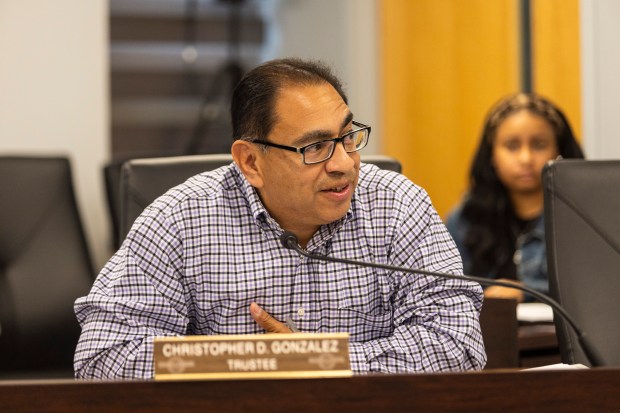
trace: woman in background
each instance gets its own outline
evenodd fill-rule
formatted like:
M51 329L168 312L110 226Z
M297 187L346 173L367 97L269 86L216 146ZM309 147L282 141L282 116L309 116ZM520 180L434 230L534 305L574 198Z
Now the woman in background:
M543 191L541 178L543 166L550 160L557 158L583 158L583 153L564 114L548 100L537 95L520 93L503 98L492 108L487 116L479 145L470 170L470 188L463 202L448 217L447 226L455 241L463 259L464 273L489 278L516 280L531 288L548 294L548 284L543 215ZM485 297L515 298L519 301L530 300L520 290L502 287L492 286L485 289Z

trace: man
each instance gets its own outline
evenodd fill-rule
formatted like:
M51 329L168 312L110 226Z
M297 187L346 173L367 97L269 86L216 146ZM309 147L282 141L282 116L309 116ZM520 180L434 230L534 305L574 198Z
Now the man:
M282 247L279 237L285 230L296 234L302 247L314 253L436 271L461 273L461 261L453 242L424 191L399 174L360 163L359 150L366 146L371 128L354 121L340 82L321 64L294 59L270 61L247 73L235 90L231 107L234 141L232 148L234 164L190 178L155 201L136 221L121 248L103 268L88 296L78 299L74 308L83 331L74 357L77 378L152 378L152 340L154 336L277 333L291 332L283 320L291 319L302 332L350 332L350 358L354 373L482 369L486 360L478 318L482 297L481 286L461 280L452 280L310 260Z

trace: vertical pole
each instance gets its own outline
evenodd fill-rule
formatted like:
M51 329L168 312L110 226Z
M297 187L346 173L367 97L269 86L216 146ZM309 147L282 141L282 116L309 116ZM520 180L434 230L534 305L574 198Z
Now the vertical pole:
M521 72L520 80L521 86L521 91L528 93L533 92L532 68L532 44L531 21L531 0L519 0L520 37L520 48L521 60L520 58Z

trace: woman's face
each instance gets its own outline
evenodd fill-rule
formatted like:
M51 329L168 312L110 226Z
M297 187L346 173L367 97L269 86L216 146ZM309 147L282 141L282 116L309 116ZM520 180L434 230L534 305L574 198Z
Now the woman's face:
M499 179L507 188L510 193L528 193L542 191L541 174L546 162L557 157L559 153L555 134L549 122L542 117L525 110L521 110L508 116L498 127L492 146L492 161Z

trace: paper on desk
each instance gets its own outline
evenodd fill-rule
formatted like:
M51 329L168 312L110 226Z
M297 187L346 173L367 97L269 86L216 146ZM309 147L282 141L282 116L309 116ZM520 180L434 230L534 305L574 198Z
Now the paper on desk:
M579 369L589 369L589 367L585 365L581 364L575 364L569 365L571 364L557 363L559 364L555 364L542 366L532 368L524 369L524 371L541 370L550 370Z
M518 321L531 322L553 322L553 312L552 308L548 305L543 303L519 303L517 306L517 317Z

